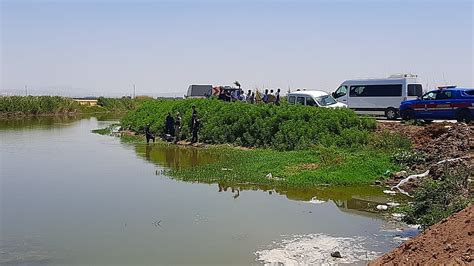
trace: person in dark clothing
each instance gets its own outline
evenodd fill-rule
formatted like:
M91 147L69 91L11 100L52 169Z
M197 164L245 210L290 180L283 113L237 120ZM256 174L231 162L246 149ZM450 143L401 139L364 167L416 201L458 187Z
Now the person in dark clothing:
M192 105L192 113L193 117L195 114L197 117L197 113L196 106L194 105Z
M155 141L155 136L151 133L150 128L150 124L147 124L145 127L145 135L147 143L149 143L150 140L153 140L153 144Z
M192 138L191 143L195 143L198 142L198 132L200 128L201 124L201 122L197 115L193 115L191 121L190 130L192 134Z
M281 91L279 87L278 89L275 96L275 105L280 105L280 91Z
M226 100L225 90L223 88L219 88L219 94L218 98L223 101L227 101Z
M269 102L269 98L268 89L266 89L264 94L263 97L263 101L265 104Z
M225 100L226 102L230 102L232 98L231 92L228 90L226 90L225 93Z
M170 112L169 112L166 118L166 128L165 133L170 135L173 136L174 130L173 131L174 123L174 119L171 114Z

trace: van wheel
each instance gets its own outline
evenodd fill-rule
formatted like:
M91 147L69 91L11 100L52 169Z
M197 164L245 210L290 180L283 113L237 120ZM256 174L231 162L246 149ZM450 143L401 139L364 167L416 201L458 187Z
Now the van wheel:
M387 119L392 120L396 120L398 117L398 113L397 109L393 108L390 107L385 110L385 117L386 115Z
M468 123L472 120L472 116L469 110L463 109L457 112L456 118L458 122L464 122Z
M415 115L414 110L410 109L406 109L408 110L404 110L401 114L402 119L405 120L411 120L415 119Z

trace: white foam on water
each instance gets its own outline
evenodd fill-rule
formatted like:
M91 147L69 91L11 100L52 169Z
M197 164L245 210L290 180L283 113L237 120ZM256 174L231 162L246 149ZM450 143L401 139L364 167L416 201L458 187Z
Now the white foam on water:
M321 204L326 203L326 201L320 200L315 197L313 197L309 202L309 203L316 204Z
M277 243L275 248L256 251L257 260L267 265L320 265L351 264L359 262L365 262L374 259L380 254L376 252L368 250L362 245L367 238L361 237L334 237L321 234L311 234L307 235L296 235ZM339 251L343 258L333 258L330 254L335 251Z

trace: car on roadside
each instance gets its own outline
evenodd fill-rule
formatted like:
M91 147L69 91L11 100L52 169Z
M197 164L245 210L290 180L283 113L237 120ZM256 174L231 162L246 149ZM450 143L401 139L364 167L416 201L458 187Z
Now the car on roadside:
M287 98L289 104L299 104L303 105L320 107L329 108L346 108L347 106L346 104L336 101L331 95L326 92L322 91L313 90L311 91L297 91L288 93Z
M416 99L401 102L399 110L403 120L419 119L428 120L455 120L468 123L474 119L474 88L457 88L454 86L430 91Z

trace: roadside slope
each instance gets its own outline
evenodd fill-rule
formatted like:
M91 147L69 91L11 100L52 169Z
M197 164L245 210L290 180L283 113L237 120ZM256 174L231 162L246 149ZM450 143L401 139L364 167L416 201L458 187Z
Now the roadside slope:
M401 265L405 264L416 265L471 265L474 261L474 228L472 224L472 219L474 219L474 205L470 205L463 210L432 226L416 237L404 243L392 251L369 263L369 265Z

